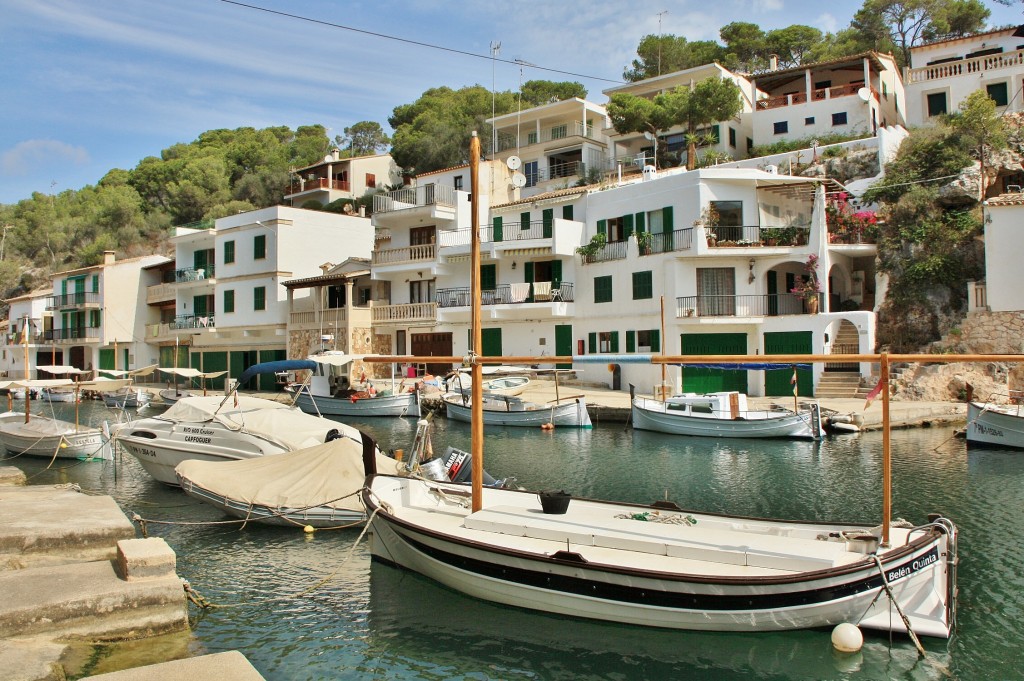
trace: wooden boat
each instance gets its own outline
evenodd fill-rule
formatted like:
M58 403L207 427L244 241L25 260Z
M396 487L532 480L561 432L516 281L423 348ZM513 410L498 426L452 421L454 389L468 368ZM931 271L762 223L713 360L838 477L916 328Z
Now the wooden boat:
M104 380L102 376L96 379L97 389L107 407L122 409L137 408L149 404L152 399L152 395L149 391L138 388L131 383L120 388L111 390L104 387ZM148 376L156 370L157 364L133 370L101 370L100 373L104 373L119 379L131 378L133 383L138 376Z
M490 395L517 396L522 394L531 384L531 378L524 373L530 370L519 367L505 366L489 366L483 368L482 391ZM472 381L468 372L464 368L452 374L446 382L449 392L467 393L472 391Z
M633 428L680 435L726 438L777 438L820 439L823 433L819 406L816 402L808 403L805 409L795 411L780 407L769 410L750 410L747 405L747 395L733 391L702 394L677 395L663 400L631 396Z
M71 403L79 400L79 392L72 382L66 385L42 387L38 389L38 398L43 401L58 403ZM37 371L46 373L54 377L62 377L76 379L86 372L72 366L64 365L46 365L37 367Z
M0 422L0 443L9 454L59 458L111 459L112 455L108 437L101 429L59 419L22 412L19 418L9 418ZM14 383L30 390L57 387L68 387L74 385L69 379L41 379ZM78 383L79 387L91 389L92 383Z
M329 351L307 358L315 364L306 382L300 385L291 385L288 389L295 397L295 404L306 413L321 415L357 418L368 417L389 417L420 416L419 393L415 385L407 385L405 381L396 382L393 369L390 389L381 389L369 382L364 382L364 390L353 390L347 367L356 360L366 357Z
M176 480L186 494L215 507L232 516L270 525L325 528L363 522L367 519L358 494L365 479L362 444L350 438L341 438L301 450L264 457L230 461L185 460L175 467ZM374 452L377 469L398 473L399 462L378 451Z
M957 531L952 522L936 515L915 528L891 523L888 442L883 442L883 519L880 526L757 519L683 511L667 500L650 506L569 498L564 492L548 494L482 487L483 407L478 384L473 390L473 477L471 489L427 479L375 474L368 477L362 496L370 520L372 557L420 573L458 591L490 601L564 615L656 627L726 631L759 631L822 627L843 623L884 630L948 637L955 622ZM474 133L470 149L471 215L477 212L480 142ZM481 347L480 278L473 277L471 345ZM480 267L479 235L472 229L471 272ZM881 356L882 385L888 385L888 357ZM481 358L469 358L479 385ZM627 355L614 361L639 361ZM607 356L589 359L607 363ZM888 393L882 407L888 413Z
M76 389L72 386L63 388L55 387L42 388L40 392L40 399L43 401L59 403L71 403L79 400Z
M968 402L966 437L968 444L1024 449L1024 416L1019 403L1006 405L973 401Z
M557 427L592 428L584 396L564 398L552 404L544 405L530 402L514 397L483 395L481 399L482 403L482 418L485 426L501 426L540 427L549 423ZM472 423L472 401L470 396L462 393L447 393L441 396L449 419Z

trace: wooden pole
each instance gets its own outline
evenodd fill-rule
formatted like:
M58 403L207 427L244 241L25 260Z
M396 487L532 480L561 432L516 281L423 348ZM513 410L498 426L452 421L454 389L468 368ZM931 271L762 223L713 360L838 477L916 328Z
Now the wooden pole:
M666 354L667 339L666 337L664 295L660 296L660 310L662 355ZM666 376L666 365L662 363L661 370L661 383L660 390L662 398L662 402L666 400L665 390Z
M882 535L881 542L883 547L888 547L890 543L891 501L891 452L889 374L889 358L887 353L881 353L880 366L880 380L882 384L882 411L883 433L882 437L883 455L883 489L882 512Z
M482 352L481 303L479 215L479 165L481 150L479 138L475 130L471 138L469 151L471 203L470 209L471 235L471 326L472 345L470 355L472 359L471 372L472 379L471 410L472 512L476 512L482 509L483 461L483 450L482 367L476 355Z
M798 380L796 364L792 366L793 373L792 377L793 381L793 385L794 413L799 413L798 402Z
M29 360L28 335L28 330L29 318L27 314L24 318L23 336L24 358L25 367L24 371L26 383L30 378ZM25 387L25 423L29 423L30 417L30 388L27 384Z

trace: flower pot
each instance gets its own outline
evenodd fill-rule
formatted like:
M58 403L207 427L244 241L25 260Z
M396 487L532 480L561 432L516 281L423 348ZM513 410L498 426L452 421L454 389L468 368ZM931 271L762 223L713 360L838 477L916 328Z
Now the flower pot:
M571 498L570 494L564 491L545 491L538 494L542 508L544 514L564 514L567 510Z
M819 310L819 300L817 297L813 297L806 300L807 308L809 314L817 314Z

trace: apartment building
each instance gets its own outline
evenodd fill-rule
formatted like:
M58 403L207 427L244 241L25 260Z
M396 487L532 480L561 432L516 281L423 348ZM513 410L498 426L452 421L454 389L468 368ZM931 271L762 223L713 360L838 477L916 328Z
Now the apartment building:
M283 198L293 206L302 208L311 202L322 206L340 199L354 200L363 197L366 193L384 189L390 185L401 184L399 169L389 154L382 154L343 158L339 149L334 149L321 161L292 171L292 181Z
M30 378L36 378L34 367L41 365L63 364L63 349L58 350L55 344L43 342L45 333L53 328L52 310L47 310L47 302L53 293L52 287L48 286L6 300L8 307L8 318L4 336L4 346L0 351L0 373L7 378L24 378L27 371Z

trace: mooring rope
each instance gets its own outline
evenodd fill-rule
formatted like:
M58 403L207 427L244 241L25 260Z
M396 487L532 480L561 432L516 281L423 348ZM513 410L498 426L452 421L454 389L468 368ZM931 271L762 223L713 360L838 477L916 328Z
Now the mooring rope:
M922 658L926 657L926 652L917 636L912 629L910 621L903 611L892 591L886 576L884 568L880 559L876 553L872 555L878 567L882 581L883 587L892 604L894 605L904 624L908 634Z

